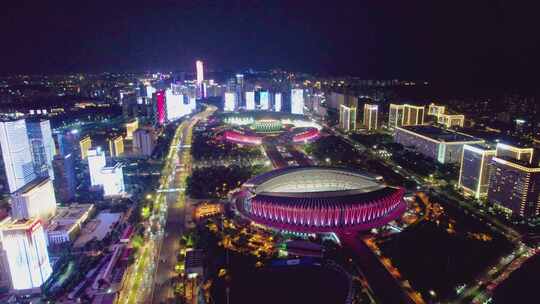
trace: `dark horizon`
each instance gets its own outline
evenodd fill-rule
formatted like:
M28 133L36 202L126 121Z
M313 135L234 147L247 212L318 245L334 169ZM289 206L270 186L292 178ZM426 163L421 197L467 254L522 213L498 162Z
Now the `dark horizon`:
M157 1L153 3L123 2L110 3L99 1L83 4L64 1L49 3L30 3L25 1L7 4L3 11L6 16L0 19L0 32L6 44L0 51L0 74L26 73L37 74L82 72L164 70L192 70L195 59L202 58L208 69L229 70L282 68L287 70L337 76L348 75L371 79L415 79L458 84L477 83L482 86L533 88L536 84L534 78L539 67L540 38L530 32L537 28L535 4L521 5L502 0L455 3L434 3L430 1L383 3L379 1L351 2L334 2L330 5L304 1L287 2L279 1L264 5L254 1L230 1L225 3Z

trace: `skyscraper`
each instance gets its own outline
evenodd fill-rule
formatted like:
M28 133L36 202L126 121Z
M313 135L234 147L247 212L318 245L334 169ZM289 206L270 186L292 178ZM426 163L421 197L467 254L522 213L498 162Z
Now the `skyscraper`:
M269 110L270 103L269 96L269 92L267 91L260 91L259 95L260 97L260 109L263 110Z
M203 86L204 76L203 62L201 60L197 60L196 63L196 81L197 87L199 94L198 96L201 97L205 97L204 94Z
M151 156L155 146L155 141L154 131L142 128L134 131L134 141L133 139L134 152L139 155L147 156Z
M303 89L292 89L291 92L291 113L294 114L299 114L303 115L305 113L303 112L304 106L304 102Z
M30 143L35 172L39 176L47 176L54 180L54 174L52 166L52 162L55 152L54 140L53 140L51 128L49 120L41 119L31 119L26 121L29 143Z
M356 120L357 114L356 107L354 106L340 105L339 120L339 124L341 129L347 132L352 130L356 130Z
M83 137L79 142L80 147L80 151L81 159L84 160L86 159L88 155L88 151L92 148L92 142L91 137L87 135L88 136Z
M277 112L281 112L282 106L282 93L278 93L280 92L276 93L275 92L274 103L274 110Z
M237 107L237 104L236 97L238 95L232 92L225 92L224 95L224 111L235 111Z
M490 171L488 195L488 201L497 205L511 214L526 218L537 217L540 213L540 168L529 163L530 162L512 159L508 157L493 157L490 167Z
M123 174L123 168L120 163L116 163L114 166L106 167L102 168L101 173L101 178L102 180L101 184L103 188L104 194L106 196L112 196L119 195L125 192L125 188Z
M28 140L26 124L24 119L0 121L0 146L2 153L3 164L5 171L5 176L8 192L13 193L31 181L36 177L33 164L30 144Z
M364 104L363 123L366 128L368 131L375 130L378 128L378 105L374 104Z
M164 90L160 90L155 93L153 98L154 102L153 101L154 116L153 114L154 125L162 125L165 123L166 115L166 98Z
M247 91L246 93L245 91L246 99L246 109L249 110L255 110L255 92L253 91Z
M406 104L402 105L394 104L390 104L389 117L388 124L390 128L394 128L402 126L410 126L423 125L424 121L425 107L421 106L417 106Z
M101 178L101 169L106 166L106 161L105 154L102 150L98 148L99 149L88 151L88 165L91 182L91 185L93 186L102 185Z
M110 156L113 157L117 157L123 154L124 152L124 143L122 135L114 135L110 137L109 137L108 141Z
M52 273L52 268L50 264L47 248L45 232L40 220L36 219L24 219L22 220L14 220L0 227L1 242L3 250L5 251L13 289L19 291L27 291L39 289Z
M467 144L463 146L463 151L458 184L460 188L464 191L464 193L472 196L478 199L479 198L487 195L489 183L489 165L492 159L495 155L496 150L482 145L469 145Z
M58 199L63 203L71 201L75 196L76 182L76 178L74 164L74 158L73 154L61 155L63 154L57 154L53 160L53 167L55 176L54 185Z
M121 195L125 190L122 165L119 162L112 166L106 166L106 161L105 154L99 149L89 151L88 160L89 170L92 186L100 186L104 191L105 196Z
M125 124L126 130L126 139L128 140L132 140L133 138L133 132L138 129L139 126L138 119L136 118L130 121Z

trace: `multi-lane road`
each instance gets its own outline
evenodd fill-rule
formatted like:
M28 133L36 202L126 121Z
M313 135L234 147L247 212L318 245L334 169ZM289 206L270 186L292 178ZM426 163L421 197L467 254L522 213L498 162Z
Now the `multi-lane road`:
M192 129L200 120L208 117L217 109L211 105L204 111L184 121L178 126L170 145L160 179L159 188L154 198L154 205L153 212L150 218L150 227L146 232L144 245L140 248L135 263L129 268L120 294L117 303L121 304L144 303L161 303L173 298L173 286L170 281L175 276L174 269L178 252L178 241L183 231L184 221L185 193L185 179L190 174L191 166L190 150Z

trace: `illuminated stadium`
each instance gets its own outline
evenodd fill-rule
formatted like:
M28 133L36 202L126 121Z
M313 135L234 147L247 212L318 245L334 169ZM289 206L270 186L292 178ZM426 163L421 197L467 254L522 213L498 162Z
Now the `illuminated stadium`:
M223 134L225 140L241 144L256 145L260 145L265 137L279 138L285 141L297 143L306 142L316 139L320 136L321 126L304 116L286 113L274 112L258 112L230 113L222 114L221 119L224 123L230 126Z
M250 179L243 186L243 191L237 196L236 206L241 214L255 222L269 227L282 230L306 233L340 232L365 230L381 226L397 218L404 212L406 207L403 198L404 190L400 188L389 187L382 183L381 178L362 172L338 168L310 167L291 167L272 171Z

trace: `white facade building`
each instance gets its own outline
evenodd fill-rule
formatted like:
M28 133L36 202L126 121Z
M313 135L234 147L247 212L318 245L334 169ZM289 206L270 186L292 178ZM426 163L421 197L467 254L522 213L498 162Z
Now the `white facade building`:
M46 239L43 227L40 220L36 219L28 220L15 220L1 227L0 226L2 247L5 252L5 257L9 266L10 278L11 276L12 289L18 291L27 291L39 289L52 273L52 267L50 265Z
M260 97L260 109L263 110L269 110L270 100L268 91L261 91L259 95Z
M274 110L277 112L281 112L282 106L282 93L275 93L274 104Z
M8 192L12 193L23 187L25 185L30 182L36 177L32 158L31 149L27 134L26 124L24 119L18 119L20 120L4 121L0 122L0 146L4 163L5 175L7 179Z
M15 219L22 219L37 218L46 222L55 214L57 205L56 204L56 199L52 180L47 177L43 177L28 184L16 192L11 196L12 216Z
M56 153L54 141L52 135L50 120L40 119L38 120L27 120L26 124L29 142L35 170L35 174L42 176L48 176L54 181L54 172L52 166L52 161Z
M224 111L226 111L230 112L235 111L237 107L236 94L237 93L231 92L225 92L224 95Z
M304 111L304 100L303 89L292 89L291 92L291 113L294 114L299 114L303 115L304 114L303 109Z
M151 156L156 144L156 141L153 130L143 129L137 129L133 134L133 140L134 152L139 155L147 156Z
M249 110L255 110L255 92L253 91L247 91L246 93L245 91L246 99L246 109Z

